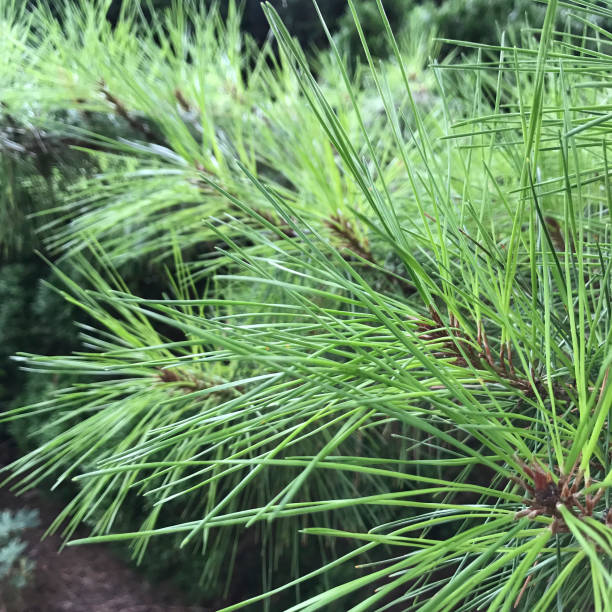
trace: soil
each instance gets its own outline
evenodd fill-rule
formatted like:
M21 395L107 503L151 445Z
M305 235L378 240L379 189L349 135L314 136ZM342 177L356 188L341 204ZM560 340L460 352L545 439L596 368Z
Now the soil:
M180 595L169 585L148 583L136 570L114 556L109 548L102 545L67 547L59 552L62 541L58 534L41 539L45 531L61 510L61 505L39 491L33 490L17 497L5 488L0 488L0 509L16 510L20 508L37 509L40 517L40 526L24 531L20 538L28 543L25 555L35 563L35 572L30 585L22 591L22 601L7 608L0 603L0 612L213 612L212 608L182 605ZM6 464L6 457L10 452L3 442L0 446L0 464Z

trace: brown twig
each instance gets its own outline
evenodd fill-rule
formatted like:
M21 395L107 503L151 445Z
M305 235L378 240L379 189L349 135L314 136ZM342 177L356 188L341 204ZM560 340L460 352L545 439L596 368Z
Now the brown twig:
M168 384L174 384L178 389L187 394L196 391L207 389L224 383L223 379L211 379L207 380L197 377L178 368L168 368L162 369L160 368L156 374L160 382ZM229 389L218 391L218 393L222 393L235 392L240 393L244 392L243 386L237 386Z
M563 505L569 512L579 520L588 517L592 517L595 507L603 495L605 489L601 486L594 496L583 492L584 502L579 499L581 492L580 488L584 475L583 471L578 469L580 458L577 459L569 474L564 475L560 466L555 470L561 474L556 480L551 469L547 470L534 461L531 465L527 465L517 457L514 457L524 473L521 477L510 476L511 480L523 488L529 493L530 497L524 500L528 507L516 513L515 518L527 517L532 520L538 516L548 516L553 518L550 528L553 533L568 532L569 529L559 509ZM585 483L584 491L592 484L590 480ZM533 486L526 482L525 476L533 482Z
M325 223L341 241L341 246L350 250L361 258L373 263L374 261L367 238L360 236L349 220L338 213L331 216Z
M116 113L121 117L136 131L141 132L147 141L155 141L157 140L147 124L136 118L130 113L128 111L125 105L114 95L107 89L105 83L102 81L100 85L100 90L108 102L112 104Z
M191 112L191 107L183 94L180 89L176 88L174 92L174 95L178 103L185 112Z

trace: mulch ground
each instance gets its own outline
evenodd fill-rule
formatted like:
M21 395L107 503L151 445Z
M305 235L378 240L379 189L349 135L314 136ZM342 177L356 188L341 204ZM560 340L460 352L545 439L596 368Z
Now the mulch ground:
M63 548L60 554L61 539L58 535L49 536L42 540L42 535L61 510L61 505L50 499L41 492L34 490L17 497L5 488L0 488L0 509L16 510L20 508L37 509L40 517L40 525L24 532L20 537L28 543L26 554L36 565L33 581L22 593L22 601L9 609L0 605L0 612L213 612L212 608L182 605L180 594L167 585L151 585L131 567L115 557L110 549L102 545L94 545ZM0 461L6 457L7 449L0 450Z

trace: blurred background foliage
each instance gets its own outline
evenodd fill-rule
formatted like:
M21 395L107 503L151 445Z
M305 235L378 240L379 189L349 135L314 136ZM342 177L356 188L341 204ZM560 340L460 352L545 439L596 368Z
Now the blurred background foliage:
M527 20L533 27L541 27L545 9L544 5L539 6L529 0L384 0L383 5L396 35L409 26L411 21L417 20L439 34L443 38L480 43L498 43L500 30L521 25ZM288 29L306 49L326 47L328 43L313 3L308 0L272 0L271 4L276 10ZM318 5L329 29L340 40L346 43L351 52L361 54L362 50L345 0L318 0ZM362 26L372 44L371 52L383 58L389 52L375 3L368 0L357 0L356 5ZM260 0L241 0L242 28L261 44L269 37L269 27L260 6ZM142 2L143 13L147 14L170 7L175 0L149 0ZM111 23L117 23L121 10L122 0L112 0L106 16ZM226 14L228 3L224 0L199 0L198 5L217 6ZM38 0L29 0L30 5L36 5ZM446 47L445 52L451 51L451 47Z

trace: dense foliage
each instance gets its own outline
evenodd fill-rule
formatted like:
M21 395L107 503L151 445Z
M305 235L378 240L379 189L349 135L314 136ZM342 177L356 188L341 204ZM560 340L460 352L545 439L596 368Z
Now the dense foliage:
M57 13L6 2L0 21L2 101L0 143L11 166L10 194L48 188L52 201L33 201L38 241L55 260L55 287L68 304L81 311L81 347L69 355L20 353L20 364L55 381L41 399L3 412L3 422L28 429L37 447L11 465L11 480L21 490L51 482L57 488L76 482L75 494L55 523L69 540L78 524L88 523L94 541L130 541L136 560L172 562L176 550L187 550L207 595L226 593L230 608L383 610L606 610L612 595L612 527L609 429L612 404L611 231L608 158L609 32L603 27L612 12L596 3L550 1L540 30L515 30L511 44L466 46L463 63L435 62L424 68L436 49L420 18L396 38L380 1L371 15L348 2L364 62L346 56L350 45L328 31L330 50L308 58L269 3L263 7L277 42L260 47L241 31L233 4L225 17L181 3L143 18L136 2L126 2L114 28L104 20L109 3L65 4ZM375 61L363 24L376 17L391 58ZM2 315L14 321L26 308ZM76 154L88 162L65 165Z
M4 609L18 612L24 609L24 603L22 599L22 591L30 582L35 564L24 554L26 543L19 537L26 530L37 526L39 521L37 511L23 509L15 512L3 509L0 513L0 604Z

